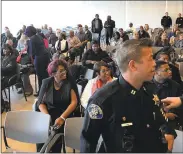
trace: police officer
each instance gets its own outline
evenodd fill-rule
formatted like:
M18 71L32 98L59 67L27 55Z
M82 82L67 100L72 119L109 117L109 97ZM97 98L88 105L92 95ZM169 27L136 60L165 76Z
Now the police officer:
M163 16L161 20L161 24L164 29L164 30L170 28L171 25L172 27L172 20L170 16L168 16L168 11L167 13L166 11L165 16Z
M178 26L178 28L183 28L183 17L181 17L181 13L179 13L178 16L177 20L176 18L176 23Z
M179 84L171 79L171 74L172 74L169 66L168 63L167 63L163 61L157 61L156 64L154 77L152 81L147 83L152 92L157 94L160 99L163 99L167 97L177 97L181 95L181 89ZM181 109L173 109L166 113L168 120L169 127L170 126L175 129L179 129L179 128L182 124L183 117Z
M148 39L143 39L141 40L128 40L121 45L116 51L116 61L121 72L119 79L102 87L100 90L96 91L90 99L86 110L83 127L81 134L81 143L80 152L95 152L99 137L102 136L104 144L105 152L111 153L118 152L145 152L149 153L171 151L173 146L173 142L176 135L175 131L168 127L166 122L167 118L162 110L160 112L159 101L157 95L151 93L143 84L146 81L151 81L154 74L155 63L152 54L152 42ZM164 145L162 141L167 142L168 146Z

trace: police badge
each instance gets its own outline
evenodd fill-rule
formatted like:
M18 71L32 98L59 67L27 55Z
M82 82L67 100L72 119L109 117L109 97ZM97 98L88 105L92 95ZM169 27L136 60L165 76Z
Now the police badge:
M102 119L103 117L103 112L101 108L97 105L93 104L91 104L90 106L89 104L88 110L87 108L90 118L93 119Z
M158 96L153 94L154 98L153 96L153 99L155 103L155 105L159 106L160 105L160 101L158 97Z

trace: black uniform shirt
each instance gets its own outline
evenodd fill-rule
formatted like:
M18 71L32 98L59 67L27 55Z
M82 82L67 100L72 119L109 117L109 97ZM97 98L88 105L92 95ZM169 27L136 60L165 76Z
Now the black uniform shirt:
M183 28L183 17L178 17L176 20L176 24L178 24L178 28Z
M161 25L166 28L169 28L172 24L172 20L170 16L163 16L161 20Z
M104 142L105 151L109 153L119 152L125 152L124 144L123 140L130 137L132 141L133 148L132 148L131 152L163 152L163 147L161 140L161 134L159 130L161 128L167 133L176 135L175 131L167 127L165 119L160 111L160 107L158 105L154 105L159 103L157 95L153 95L152 93L148 93L148 91L144 86L139 90L137 90L124 80L124 78L120 76L119 79L108 84L97 91L94 94L90 99L86 111L83 128L81 134L81 145L80 152L95 152L99 137L102 135ZM124 139L124 133L129 134Z

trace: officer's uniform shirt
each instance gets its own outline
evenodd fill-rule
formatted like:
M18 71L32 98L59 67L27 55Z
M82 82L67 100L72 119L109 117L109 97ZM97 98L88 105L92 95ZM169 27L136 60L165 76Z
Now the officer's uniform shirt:
M167 97L178 97L182 95L180 85L176 82L170 79L168 79L163 83L159 83L154 79L153 78L152 82L147 83L150 90L152 90L152 93L156 93L158 95L159 99L163 99ZM173 120L168 120L169 125L174 128L176 128L178 126L177 123L183 123L183 122L179 121L182 119L183 121L183 110L179 108L175 108L177 109L172 109L168 112L175 113L177 116L178 114L179 119L180 120L176 119L172 121Z
M170 28L170 27L172 24L172 20L170 16L163 16L161 20L161 25L165 28Z
M90 99L86 110L84 122L83 127L81 134L81 145L80 152L95 152L97 143L101 134L104 141L105 151L113 153L116 152L125 152L124 144L123 139L124 133L130 134L133 143L133 147L130 152L165 152L163 150L164 146L162 145L161 134L159 130L161 128L167 133L176 135L175 131L167 127L165 118L161 112L158 105L159 101L157 95L153 95L152 93L149 93L147 89L143 87L139 90L137 90L124 80L125 79L120 75L119 79L108 84L96 92L94 94Z
M183 28L183 17L178 17L176 20L176 24L178 24L178 28Z

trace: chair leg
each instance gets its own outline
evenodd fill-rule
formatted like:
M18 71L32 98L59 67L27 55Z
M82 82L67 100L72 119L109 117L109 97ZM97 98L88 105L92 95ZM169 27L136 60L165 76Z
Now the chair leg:
M8 87L9 99L9 111L11 111L11 100L10 91L10 87Z
M63 151L63 153L66 153L65 140L63 135L62 139Z
M7 96L6 89L3 90L6 98L7 100Z
M37 81L36 72L35 75L35 93L37 93Z
M25 99L27 102L27 98L25 94L25 91L22 79L21 81L21 85Z

